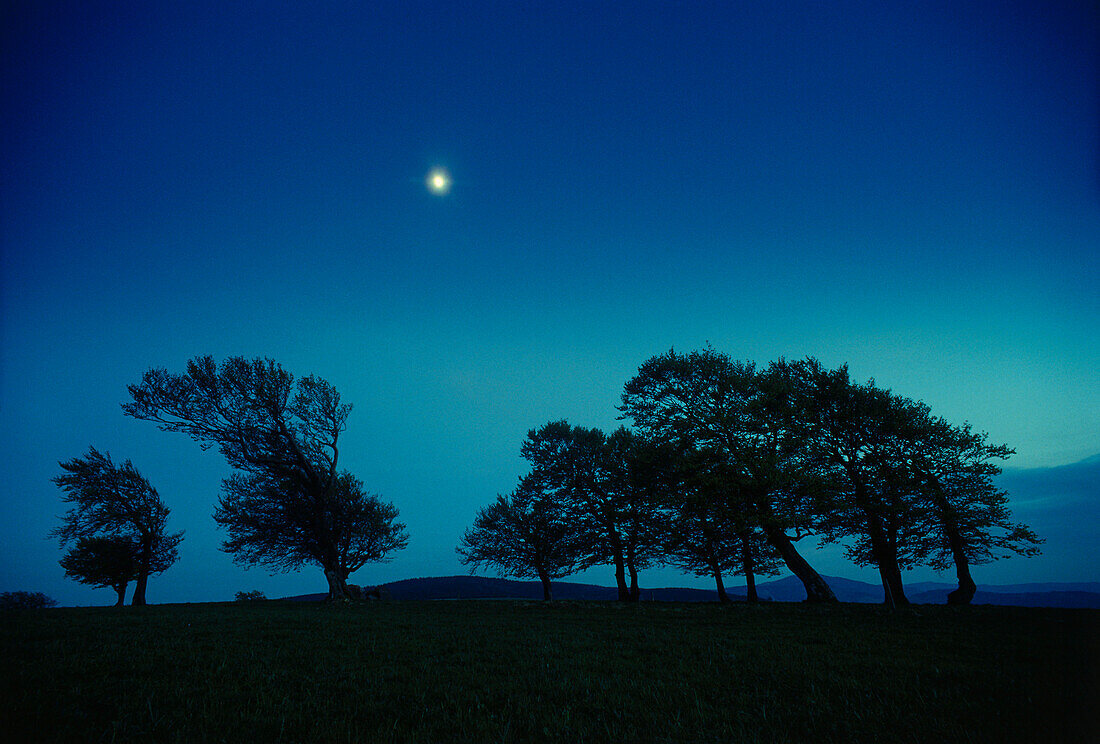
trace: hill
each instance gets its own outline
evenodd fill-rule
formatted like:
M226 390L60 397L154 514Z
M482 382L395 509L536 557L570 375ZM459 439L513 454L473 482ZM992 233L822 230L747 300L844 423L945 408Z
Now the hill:
M474 576L451 576L408 579L385 584L393 600L516 599L541 600L543 595L540 582ZM981 586L974 599L974 604L1039 607L1100 608L1100 582L1035 583L995 586ZM878 604L884 599L881 586L844 578L826 576L825 578L841 602ZM611 601L616 599L617 593L614 587L580 583L555 581L553 585L554 599ZM681 587L643 588L642 601L717 602L717 591ZM806 598L801 582L793 575L757 585L761 599L783 602L797 602ZM918 582L907 587L907 595L912 602L919 604L944 604L948 593L956 587L951 583ZM322 600L326 594L310 594L286 599L308 601ZM745 600L744 588L733 588L727 591L733 600Z

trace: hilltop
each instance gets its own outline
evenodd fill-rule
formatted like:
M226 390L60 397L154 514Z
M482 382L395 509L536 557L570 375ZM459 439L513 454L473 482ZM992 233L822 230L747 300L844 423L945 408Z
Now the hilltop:
M384 584L391 598L397 600L515 599L542 599L542 590L540 582L473 576L449 576L408 579ZM1052 582L980 586L973 603L981 605L1081 608L1100 608L1100 582ZM845 578L826 576L826 580L842 602L879 604L884 597L881 586ZM554 599L610 601L616 599L616 588L575 582L554 581ZM716 591L681 587L642 589L642 601L714 602L718 600ZM801 583L792 575L784 578L757 584L761 599L780 602L801 601L805 596ZM907 596L914 604L944 604L948 593L955 588L955 584L935 582L915 582L907 587ZM311 594L286 598L305 601L323 599L326 594ZM744 590L734 587L726 591L735 600L745 600Z

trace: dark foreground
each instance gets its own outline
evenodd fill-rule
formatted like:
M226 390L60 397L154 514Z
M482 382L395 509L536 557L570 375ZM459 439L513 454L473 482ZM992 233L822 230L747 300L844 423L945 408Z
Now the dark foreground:
M112 608L85 608L0 612L0 732L7 741L324 742L873 742L1099 742L1097 724L1100 611L997 607L926 607L890 614L875 606L742 605L569 603L457 601L453 602L389 602L336 606L276 602Z

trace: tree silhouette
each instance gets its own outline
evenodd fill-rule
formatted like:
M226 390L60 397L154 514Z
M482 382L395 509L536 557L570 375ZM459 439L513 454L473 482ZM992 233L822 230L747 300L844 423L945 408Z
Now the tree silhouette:
M1015 452L1009 446L987 444L987 434L974 432L969 424L954 427L944 419L932 416L928 407L920 402L904 401L904 424L901 434L905 460L914 491L920 494L926 517L920 526L926 541L927 561L936 571L955 566L959 586L948 597L948 604L969 604L977 589L970 572L970 565L984 563L1014 554L1030 557L1038 554L1042 540L1026 525L1013 523L1007 505L1007 494L992 483L992 478L1001 472L996 461L1003 461Z
M586 566L612 564L614 568L619 601L637 601L640 595L637 574L656 560L661 553L663 528L657 522L661 516L656 495L659 488L659 463L641 439L622 428L609 436L598 429L571 426L567 421L556 421L530 431L520 451L531 464L536 477L573 516L588 546Z
M611 516L622 545L623 561L629 581L629 600L636 602L641 598L637 572L665 560L666 537L669 530L668 513L662 506L670 499L670 490L676 487L675 470L676 464L672 458L670 448L662 447L624 428L620 427L605 439ZM605 561L612 556L606 553L600 557Z
M16 591L0 593L0 610L31 609L45 609L57 606L58 602L44 593L38 592Z
M757 373L754 364L735 361L709 348L684 355L673 351L648 359L625 385L620 410L644 434L657 440L712 453L721 458L729 473L736 476L762 530L789 570L804 584L808 601L837 601L833 592L793 544L812 530L814 519L813 499L818 477L808 459L809 431L793 393L793 382L782 364Z
M528 474L511 494L498 496L496 501L479 512L472 527L466 531L457 550L463 563L471 566L471 571L487 566L496 567L504 575L526 578L537 578L541 581L545 600L552 600L551 580L570 575L582 567L588 554L587 545L565 506L548 493L536 477Z
M349 575L367 563L384 561L390 553L405 547L408 539L404 524L395 521L399 511L392 505L381 501L378 496L364 492L361 481L345 471L339 474L325 499L319 503L294 479L276 480L259 473L235 474L223 481L223 494L214 515L215 521L230 533L222 548L240 564L264 564L275 571L291 571L306 565L315 565L324 569L330 583L338 589L329 596L352 596L346 583Z
M751 489L744 488L737 474L730 472L727 464L710 452L688 451L676 454L679 476L676 487L670 490L665 504L670 516L665 542L665 561L698 576L712 576L721 602L730 602L723 579L724 574L744 575L746 580L747 601L759 602L755 579L756 575L773 575L778 573L779 557L758 526L760 521L749 495Z
M829 473L829 486L818 510L822 516L819 526L831 541L854 536L856 543L847 553L859 563L878 568L884 591L884 602L890 606L907 605L901 571L906 563L919 560L919 545L914 540L920 513L909 489L896 449L900 423L900 411L897 398L875 386L874 380L860 385L851 381L846 366L827 371L816 359L809 358L788 366L800 382L813 432L812 449L819 465ZM906 550L918 552L907 559L902 555Z
M128 386L133 401L122 406L126 415L157 423L162 430L186 433L204 449L216 446L237 473L226 479L216 518L231 534L224 547L238 561L260 563L285 571L313 562L324 569L331 599L348 598L347 575L368 560L381 560L388 552L404 547L407 541L402 525L392 522L398 511L363 493L359 482L338 468L338 440L351 408L329 382L311 375L297 380L272 359L230 357L219 366L208 356L189 361L185 374L172 374L162 369L147 370L140 384Z
M109 455L90 447L86 455L60 464L65 473L52 479L65 493L63 501L74 505L62 518L62 525L50 533L64 546L80 540L94 537L127 538L135 544L136 569L135 573L136 585L132 605L146 605L146 588L149 574L167 569L177 558L176 548L184 533L166 534L165 530L169 509L164 505L156 491L128 460L116 467Z
M140 544L131 535L116 535L112 536L86 537L79 538L76 545L60 561L67 577L94 587L110 587L117 592L116 606L123 606L127 586L129 582L138 578L140 573L141 553ZM175 543L168 541L159 541L150 563L150 574L160 573L168 569L176 560L178 556Z

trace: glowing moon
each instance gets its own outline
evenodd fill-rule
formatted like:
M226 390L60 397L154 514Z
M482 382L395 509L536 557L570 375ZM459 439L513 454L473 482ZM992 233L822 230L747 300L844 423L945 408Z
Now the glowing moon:
M444 168L434 168L429 173L426 179L427 188L434 194L439 195L443 195L449 192L452 182L450 175Z

